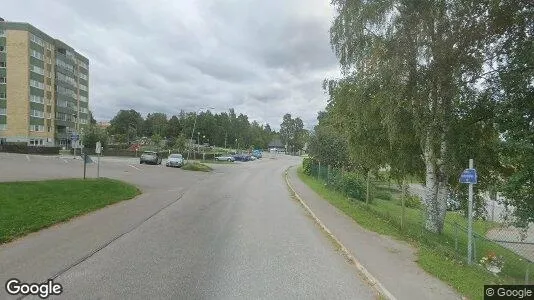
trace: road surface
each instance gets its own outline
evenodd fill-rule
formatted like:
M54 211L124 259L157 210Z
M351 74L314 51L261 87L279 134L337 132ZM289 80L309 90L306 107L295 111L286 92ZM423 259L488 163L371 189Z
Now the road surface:
M291 198L282 176L283 171L290 165L299 164L299 159L281 155L275 159L264 158L256 161L231 165L214 165L215 171L207 174L155 166L139 165L133 160L102 160L100 172L103 176L125 180L139 185L146 194L136 199L120 203L91 214L28 236L0 247L0 278L3 283L14 276L24 282L42 282L51 277L63 286L63 294L55 299L375 299L376 295L295 200ZM14 171L0 175L1 180L81 176L81 162L70 158L9 156L0 153L0 169L9 168ZM88 176L94 177L96 167L92 164L88 169ZM0 298L5 299L7 294L3 289Z

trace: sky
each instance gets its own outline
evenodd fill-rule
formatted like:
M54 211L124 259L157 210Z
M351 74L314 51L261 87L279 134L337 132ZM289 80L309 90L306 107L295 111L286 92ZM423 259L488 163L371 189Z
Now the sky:
M277 130L284 114L289 113L302 119L306 128L312 128L317 122L317 112L324 109L328 97L322 89L322 80L340 77L339 65L329 43L329 28L335 13L328 0L142 0L101 0L83 1L61 0L2 0L1 16L7 21L28 22L53 37L64 41L90 60L89 104L97 121L109 121L120 109L135 109L144 116L151 112L165 112L169 117L181 110L194 111L206 107L213 107L212 112L227 111L231 108L263 124L268 123Z

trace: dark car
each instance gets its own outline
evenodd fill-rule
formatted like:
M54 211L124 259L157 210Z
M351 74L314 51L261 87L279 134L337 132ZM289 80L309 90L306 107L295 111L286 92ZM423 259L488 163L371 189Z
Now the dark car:
M141 154L140 159L140 164L144 164L142 163L149 164L153 164L158 165L162 163L162 157L158 152L152 151L145 151Z
M238 154L233 156L236 162L237 161L242 161L244 162L249 161L251 160L250 155L242 154Z

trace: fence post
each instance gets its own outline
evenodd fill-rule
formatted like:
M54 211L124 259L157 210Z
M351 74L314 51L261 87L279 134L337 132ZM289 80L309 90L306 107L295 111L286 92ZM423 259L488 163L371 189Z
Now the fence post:
M473 261L477 261L476 254L476 242L477 236L475 235L473 235L472 242L473 243L472 248L473 253L471 254L471 258L472 258L471 262Z
M404 229L405 211L405 205L406 191L405 180L403 177L402 186L401 202L402 206L401 221L401 230Z
M370 175L371 171L369 168L369 171L367 173L367 191L366 200L366 204L369 204L370 193L369 188L370 190Z
M454 236L455 240L455 249L457 253L458 251L458 225L455 221L454 223L454 230L455 238Z

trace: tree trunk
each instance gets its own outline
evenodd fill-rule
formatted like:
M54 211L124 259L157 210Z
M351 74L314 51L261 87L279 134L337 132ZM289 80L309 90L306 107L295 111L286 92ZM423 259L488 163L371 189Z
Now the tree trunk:
M443 135L441 136L439 158L437 156L437 152L433 146L431 136L434 136L428 131L425 142L424 155L424 159L426 167L426 174L425 197L424 201L426 213L425 228L434 233L441 233L443 229L446 212L446 207L448 192L448 187L446 171L446 166L443 160L447 151L445 139Z
M440 229L439 222L439 216L437 204L438 181L437 178L436 154L432 144L431 136L430 132L427 132L424 147L424 158L426 169L425 192L425 197L424 201L426 214L425 217L425 228L431 232L438 233Z

